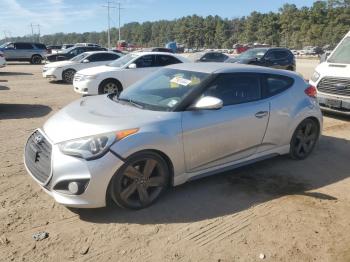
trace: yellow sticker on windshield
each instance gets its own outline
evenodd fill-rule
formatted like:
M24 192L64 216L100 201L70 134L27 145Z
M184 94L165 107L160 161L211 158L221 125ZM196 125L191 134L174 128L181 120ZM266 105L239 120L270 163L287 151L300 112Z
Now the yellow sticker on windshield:
M187 86L190 84L191 84L192 81L187 79L185 79L179 76L177 76L173 78L170 81L170 82L178 85Z

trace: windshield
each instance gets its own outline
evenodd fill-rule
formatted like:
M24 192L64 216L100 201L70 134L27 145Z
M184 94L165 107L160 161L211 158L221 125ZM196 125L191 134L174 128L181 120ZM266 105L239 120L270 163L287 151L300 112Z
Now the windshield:
M246 51L240 55L235 58L238 59L250 59L259 58L259 59L263 57L268 50L269 49L262 48L258 48L260 49L251 49Z
M82 54L76 56L70 59L70 61L77 62L84 60L85 58L89 56L90 55L86 53L82 53Z
M0 44L0 48L4 48L11 43L8 42L6 43L5 43L1 45Z
M132 60L135 58L139 57L139 55L135 54L130 54L126 55L108 64L108 66L115 67L121 67L127 64Z
M188 94L202 83L210 74L181 70L167 68L163 68L145 79L131 86L123 91L118 98L120 101L124 101L139 105L140 107L151 110L162 111L172 111Z
M333 63L337 63L350 64L350 37L346 37L336 49L328 60L328 62Z

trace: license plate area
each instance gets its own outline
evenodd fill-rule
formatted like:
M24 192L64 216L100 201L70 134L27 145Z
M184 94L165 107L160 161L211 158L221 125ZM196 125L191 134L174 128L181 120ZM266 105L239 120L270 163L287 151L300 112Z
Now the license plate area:
M326 98L325 101L324 101L327 106L337 108L341 108L342 102L341 100L330 99Z

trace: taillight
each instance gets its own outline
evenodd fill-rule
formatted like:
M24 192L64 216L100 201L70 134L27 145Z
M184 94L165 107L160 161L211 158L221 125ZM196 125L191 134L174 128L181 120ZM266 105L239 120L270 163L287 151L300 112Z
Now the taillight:
M317 91L316 87L315 87L311 85L306 89L304 90L306 91L304 91L306 95L310 97L315 98L317 97Z

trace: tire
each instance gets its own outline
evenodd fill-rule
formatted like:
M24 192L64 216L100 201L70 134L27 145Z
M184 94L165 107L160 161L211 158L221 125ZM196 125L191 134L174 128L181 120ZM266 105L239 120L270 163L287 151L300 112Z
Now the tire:
M153 204L168 187L170 175L169 168L165 160L155 152L142 152L133 155L127 159L125 163L117 172L111 180L109 195L115 203L121 207L136 210L145 208Z
M38 65L42 63L42 57L39 55L33 55L31 58L30 63L34 65Z
M68 69L64 71L63 70L62 76L62 80L67 83L72 84L73 82L74 76L76 72L74 69Z
M308 118L301 122L296 129L293 135L290 145L290 157L297 160L302 160L307 158L311 154L314 149L319 137L320 129L319 131L319 126L316 120Z
M105 79L100 85L98 91L99 94L102 94L117 93L115 92L120 93L122 90L122 86L120 82L114 79Z

